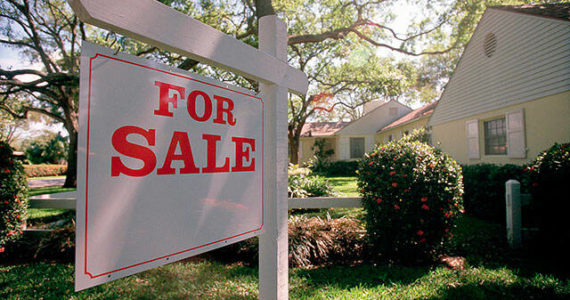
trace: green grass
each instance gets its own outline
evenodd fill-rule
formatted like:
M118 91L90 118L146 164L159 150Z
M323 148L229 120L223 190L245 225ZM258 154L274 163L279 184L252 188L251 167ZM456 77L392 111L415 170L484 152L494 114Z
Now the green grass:
M307 269L290 269L290 299L530 299L564 299L570 297L570 281L559 279L551 275L535 274L526 276L508 268L469 267L463 270L453 270L443 267L400 267L361 265L354 266L335 266ZM258 272L256 267L247 267L237 263L224 264L214 261L203 261L199 262L179 262L151 270L77 293L73 293L73 276L74 268L72 264L39 263L23 265L0 267L0 299L36 299L40 295L45 299L247 299L257 299Z
M346 177L328 177L326 178L334 187L336 191L341 195L338 196L349 197L356 197L360 196L357 189L357 177L353 176L348 176Z
M50 187L31 188L29 192L29 197L44 194L50 194L54 193L67 192L74 191L77 189L75 188L65 188L57 186L48 186Z

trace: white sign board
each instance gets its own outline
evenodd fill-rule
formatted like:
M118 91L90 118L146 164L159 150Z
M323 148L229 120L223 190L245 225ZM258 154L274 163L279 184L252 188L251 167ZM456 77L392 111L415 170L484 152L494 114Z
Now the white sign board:
M124 54L114 55L112 51L85 42L82 49L80 99L80 123L78 157L78 188L76 254L76 290L80 290L246 239L261 233L264 221L263 210L263 122L264 105L261 97L249 91L183 71Z

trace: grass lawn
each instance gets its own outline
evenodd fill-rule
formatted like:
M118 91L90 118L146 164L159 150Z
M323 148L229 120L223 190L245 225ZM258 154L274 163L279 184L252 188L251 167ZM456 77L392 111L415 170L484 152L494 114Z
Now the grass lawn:
M464 267L450 268L442 264L423 266L403 266L375 265L363 263L347 266L340 265L289 269L289 299L570 299L570 278L566 275L558 275L542 268L535 258L529 259L524 252L509 250L506 246L504 227L470 217L463 216L453 231L455 237L449 246L448 255L465 257ZM203 256L157 268L77 293L73 292L74 266L70 263L38 262L25 264L3 265L0 253L0 299L221 299L258 299L258 269L239 262L220 262ZM347 177L335 177L339 186L357 186ZM343 213L354 214L362 213L361 209L328 210L339 216ZM562 268L551 263L551 268ZM50 218L48 210L43 217Z
M347 197L356 197L360 196L357 189L357 177L353 176L347 176L345 177L327 177L327 179L334 187L336 191L341 195L338 196Z
M54 193L67 192L74 191L77 189L75 188L65 188L57 186L48 186L50 187L31 188L29 191L29 197L44 194L50 194Z

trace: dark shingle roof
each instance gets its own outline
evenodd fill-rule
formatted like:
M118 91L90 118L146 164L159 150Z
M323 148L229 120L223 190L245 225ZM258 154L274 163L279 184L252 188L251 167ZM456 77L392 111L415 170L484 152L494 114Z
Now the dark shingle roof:
M557 3L555 4L527 4L523 5L503 6L493 6L489 7L489 8L521 13L535 15L545 17L560 19L570 21L570 3Z

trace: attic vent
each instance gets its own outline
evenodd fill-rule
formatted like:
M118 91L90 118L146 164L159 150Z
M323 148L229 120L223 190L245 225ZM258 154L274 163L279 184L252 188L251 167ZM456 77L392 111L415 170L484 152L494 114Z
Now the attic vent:
M484 50L485 54L487 57L491 57L495 52L497 43L496 36L492 33L490 33L486 35L484 42Z

